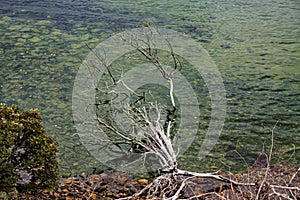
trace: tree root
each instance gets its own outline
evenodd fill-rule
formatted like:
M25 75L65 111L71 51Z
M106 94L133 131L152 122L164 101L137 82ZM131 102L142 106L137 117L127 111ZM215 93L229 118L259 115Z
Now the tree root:
M134 195L119 199L122 200L126 200L130 199L134 200L143 199L163 199L168 200L185 199L189 200L204 199L251 199L259 198L260 199L281 199L296 200L300 194L299 179L299 174L300 168L297 168L289 166L285 166L281 169L286 173L289 172L284 179L278 174L272 174L275 173L273 169L277 170L277 166L271 166L267 178L265 178L265 172L266 168L252 168L252 171L248 174L243 176L241 175L235 175L219 171L215 173L200 173L185 171L179 169L173 172L162 175L156 178L143 189ZM285 181L288 185L283 185Z

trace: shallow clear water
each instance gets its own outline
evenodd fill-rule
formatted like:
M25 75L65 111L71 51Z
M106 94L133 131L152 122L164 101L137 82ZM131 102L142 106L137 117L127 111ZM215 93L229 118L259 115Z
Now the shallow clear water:
M92 172L93 168L102 169L101 164L91 157L79 141L73 124L71 102L74 79L81 63L89 51L86 44L92 48L115 33L131 28L139 27L145 22L151 22L158 26L172 29L189 35L199 42L208 52L216 64L223 78L227 97L227 116L224 128L216 146L204 160L198 160L196 156L204 135L199 135L186 154L180 158L180 166L197 171L206 171L218 168L241 170L244 166L244 162L240 157L241 155L250 166L260 152L269 150L272 129L278 119L278 124L274 131L274 162L288 160L299 164L300 146L300 41L300 5L297 1L271 0L247 2L242 0L220 1L215 0L182 2L166 0L154 1L99 1L70 0L62 1L15 1L7 2L0 1L0 61L1 65L0 78L0 101L9 104L19 104L23 109L39 108L41 112L48 134L55 136L60 145L59 159L62 173ZM201 114L201 129L206 130L210 117L210 108L206 105ZM203 93L208 92L203 88Z

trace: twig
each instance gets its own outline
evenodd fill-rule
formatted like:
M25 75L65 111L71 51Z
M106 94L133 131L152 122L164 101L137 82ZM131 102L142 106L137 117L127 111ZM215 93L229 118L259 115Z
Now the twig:
M271 132L271 145L269 155L269 159L267 159L267 168L265 173L264 178L258 190L255 200L259 200L259 196L262 189L265 183L268 176L269 171L270 169L270 165L272 153L274 145L274 130L276 127L279 121L279 119L275 124Z
M193 196L187 199L190 200L197 198L211 195L215 195L219 197L221 199L226 200L228 199L215 192L210 192L206 193L198 195Z
M300 171L300 166L297 171L296 170L295 175L294 173L290 180L288 184L289 186L291 184L293 180Z
M174 200L178 199L180 193L186 185L185 181L187 180L184 180L181 185L179 189L178 189L173 197L166 199L167 200Z
M108 63L107 65L105 57L103 57L97 53L96 53L94 49L93 49L87 44L86 43L87 48L97 57L97 60L98 58L100 62L101 61L104 66L107 70L109 74L109 75L111 78L114 85L116 82L116 81L113 75L112 74L111 70L109 68Z
M274 194L278 196L278 197L282 197L287 199L290 200L294 200L291 198L286 194L278 193L272 186L271 188L273 192L274 193L269 194L269 197L273 195Z
M271 188L273 188L285 189L290 190L295 190L300 191L300 188L298 187L294 187L284 186L274 185L270 185Z
M183 170L178 169L175 174L189 176L193 176L203 178L212 178L223 182L232 183L234 185L251 186L255 186L255 183L241 183L225 177L223 176L217 175L210 173L203 173L191 172Z

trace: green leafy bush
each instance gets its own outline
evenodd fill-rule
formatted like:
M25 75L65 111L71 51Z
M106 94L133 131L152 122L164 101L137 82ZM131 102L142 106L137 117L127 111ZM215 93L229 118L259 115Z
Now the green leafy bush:
M40 187L40 188L55 189L58 185L59 176L58 173L58 165L55 157L58 150L58 146L54 139L45 135L45 130L42 125L42 119L37 110L21 111L19 107L14 105L11 108L4 104L0 104L0 186L4 191L8 191L15 187L18 188L23 188L30 189Z

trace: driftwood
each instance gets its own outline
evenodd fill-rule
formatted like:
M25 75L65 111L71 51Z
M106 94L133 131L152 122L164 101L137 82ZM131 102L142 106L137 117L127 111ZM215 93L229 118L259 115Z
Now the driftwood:
M172 120L172 116L162 125L161 112L158 104L154 102L144 105L139 101L132 103L119 102L119 107L127 118L133 130L138 130L138 135L134 131L130 133L120 130L116 124L103 117L98 117L99 124L107 130L115 134L111 143L138 145L146 155L152 154L156 157L160 165L161 170L164 174L156 178L143 189L130 197L125 197L120 199L137 199L141 198L156 199L166 199L173 200L182 198L187 199L199 199L203 198L216 199L279 199L296 199L299 192L299 186L293 185L293 181L297 179L299 169L293 174L288 183L281 185L269 181L272 174L270 163L273 145L270 151L269 157L265 155L259 158L259 160L264 160L266 164L265 169L258 172L253 171L253 174L248 177L232 178L230 174L224 175L220 172L212 173L201 173L185 171L178 168L176 154L171 142L171 131L173 127ZM121 38L139 52L146 61L154 65L169 85L169 97L170 102L173 107L173 113L177 109L174 98L173 89L174 89L173 76L177 69L182 68L181 62L177 58L172 48L172 46L166 38L165 41L169 49L170 64L173 66L172 70L167 70L165 66L161 62L155 43L151 38L151 33L160 34L157 30L147 25L146 30L145 39L127 37ZM110 76L113 84L121 84L134 95L136 93L121 80L117 81L107 65L104 58L100 55L96 55L106 68ZM195 185L201 185L201 180L212 187L205 186L201 190L195 191ZM156 119L150 118L149 113L150 110L156 114ZM262 178L255 178L254 174L257 173L261 176L261 171L265 171ZM245 196L244 191L248 191L251 196ZM110 91L111 94L120 95L114 91ZM273 130L271 135L273 140Z

